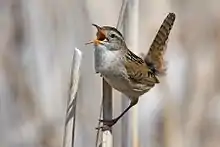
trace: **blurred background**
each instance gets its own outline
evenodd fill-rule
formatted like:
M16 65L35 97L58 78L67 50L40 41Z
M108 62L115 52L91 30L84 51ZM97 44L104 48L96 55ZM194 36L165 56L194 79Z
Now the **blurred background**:
M58 147L62 146L63 128L65 119L66 103L68 96L68 90L72 55L75 47L79 48L83 54L77 103L75 147L86 147L95 146L96 130L99 114L102 95L102 79L95 73L93 59L93 46L85 46L84 43L94 38L96 30L90 25L94 24L116 26L118 19L122 0L0 0L0 147ZM220 95L219 91L220 85L220 1L214 0L139 0L138 39L138 49L135 53L147 53L150 45L163 20L169 12L176 12L176 21L169 37L168 47L165 58L168 62L167 76L161 79L161 84L157 86L140 98L139 104L135 107L137 111L137 126L128 125L128 133L123 133L121 120L113 128L114 146L133 147L219 147L220 141ZM122 100L119 92L114 91L114 117L122 111ZM138 136L136 145L132 144L132 128L137 128ZM127 145L121 145L126 139ZM129 116L133 113L131 109ZM127 119L130 123L132 120Z

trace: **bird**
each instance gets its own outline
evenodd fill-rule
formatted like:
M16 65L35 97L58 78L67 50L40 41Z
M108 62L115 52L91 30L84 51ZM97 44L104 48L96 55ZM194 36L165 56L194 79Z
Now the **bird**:
M95 65L95 69L96 73L100 73L107 83L112 87L127 96L130 100L130 104L119 116L109 120L100 119L99 121L102 122L109 127L111 127L117 123L119 119L120 119L134 106L138 103L140 96L146 93L156 85L160 83L159 78L161 76L166 75L166 61L164 60L164 56L167 46L168 38L176 17L175 13L167 13L167 15L159 29L152 43L148 52L144 58L142 58L133 53L127 46L124 37L120 31L116 28L111 26L100 26L96 24L92 24L97 30L96 39L85 44L93 43L95 50L94 49Z

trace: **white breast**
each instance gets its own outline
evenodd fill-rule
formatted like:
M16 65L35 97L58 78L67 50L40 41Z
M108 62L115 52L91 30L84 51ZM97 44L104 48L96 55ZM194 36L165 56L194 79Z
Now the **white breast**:
M99 47L95 47L95 68L96 72L98 72L102 74L102 75L111 86L120 91L127 89L128 84L127 73L123 63L123 59L121 57L120 51L112 51L108 50L103 46L97 46Z
M120 54L120 52L118 51L111 51L105 48L107 47L104 46L95 46L95 53L94 51L95 59L95 68L96 72L98 72L104 75L113 74L118 74L122 71L120 70L125 70L124 68Z

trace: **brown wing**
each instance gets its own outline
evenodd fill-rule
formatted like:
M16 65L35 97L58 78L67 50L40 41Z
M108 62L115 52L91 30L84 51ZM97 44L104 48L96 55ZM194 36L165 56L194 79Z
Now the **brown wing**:
M168 38L169 35L173 25L176 17L174 13L169 13L163 22L154 39L152 44L151 45L148 53L144 59L145 63L158 75L162 75L165 74L166 69L165 62L163 56L166 50Z
M152 71L150 70L142 59L129 50L128 51L126 55L125 54L126 59L125 66L129 78L133 84L141 84L145 85L149 84L150 85L154 85L155 83L159 83L159 81Z

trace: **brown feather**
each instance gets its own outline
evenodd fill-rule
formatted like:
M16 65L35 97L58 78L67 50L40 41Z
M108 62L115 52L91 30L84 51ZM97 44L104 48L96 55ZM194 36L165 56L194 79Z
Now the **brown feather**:
M175 16L176 17L174 13L169 13L165 19L164 20L156 35L156 36L153 41L151 45L148 53L144 59L145 63L153 70L155 74L160 75L164 75L166 71L166 62L165 62L163 57L167 47L168 37L169 35L175 20Z
M125 67L130 80L135 84L143 84L147 86L152 85L152 87L153 87L155 83L159 83L159 81L153 72L148 67L143 60L128 49L126 54L125 57L126 58L125 63Z

